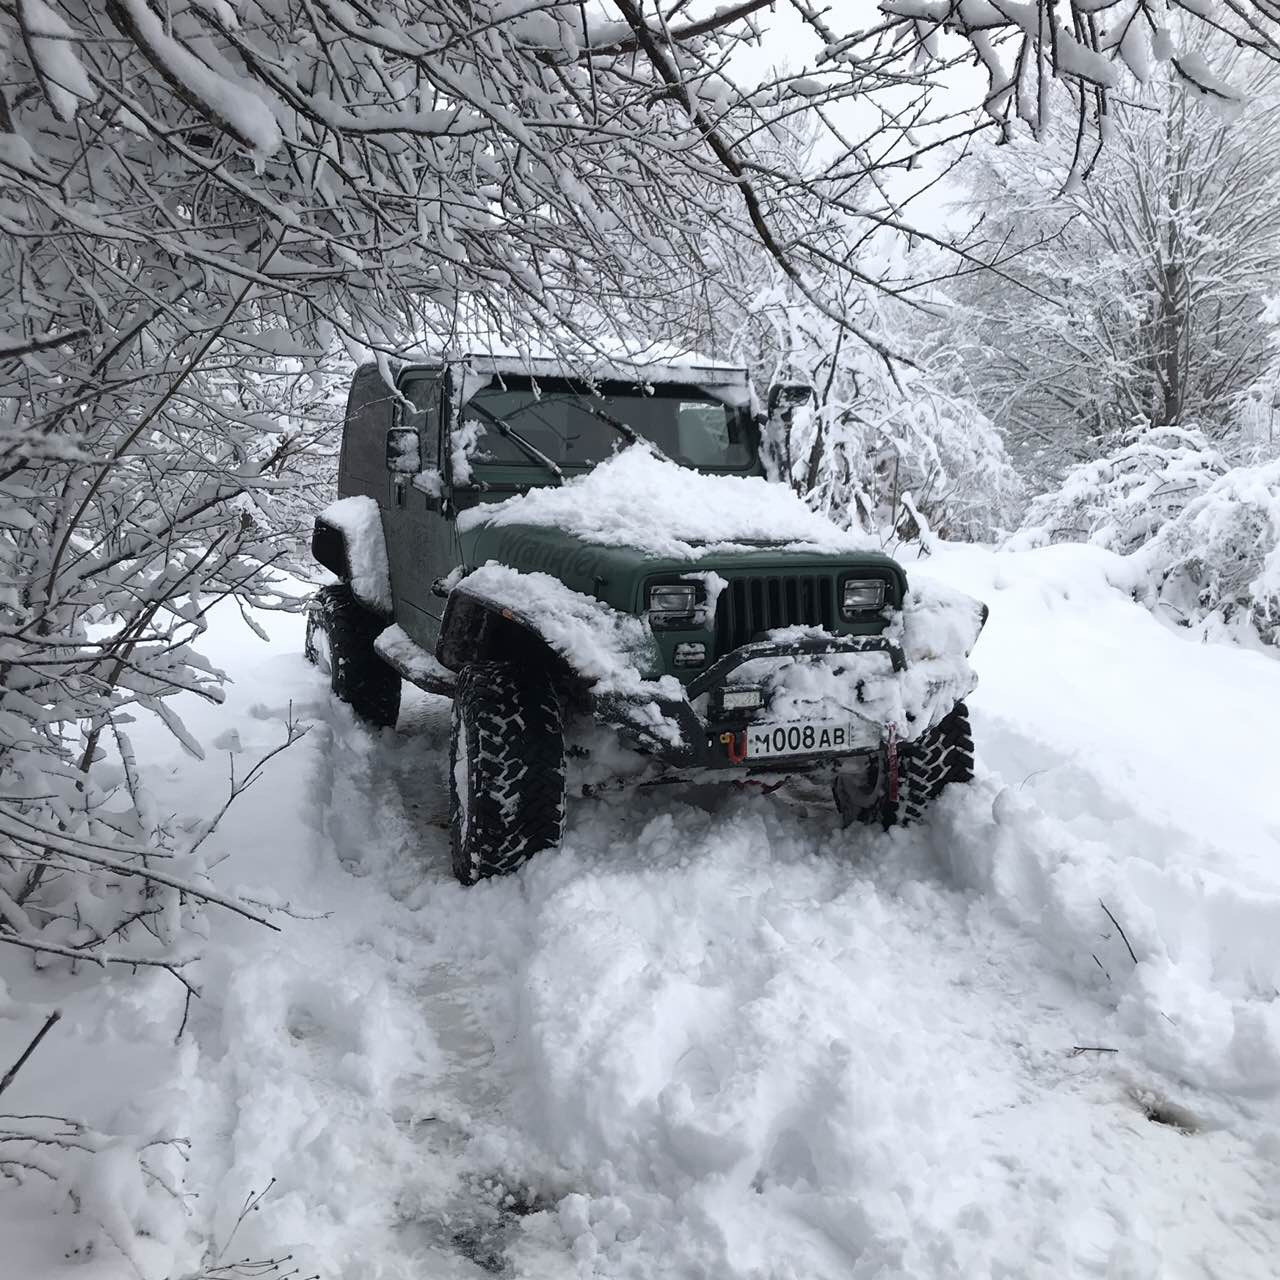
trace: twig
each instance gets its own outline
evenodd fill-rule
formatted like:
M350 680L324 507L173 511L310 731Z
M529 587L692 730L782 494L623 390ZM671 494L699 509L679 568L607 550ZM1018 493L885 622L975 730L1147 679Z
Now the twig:
M0 1080L0 1093L4 1092L9 1086L19 1071L38 1046L44 1037L60 1019L62 1015L60 1010L54 1010L14 1064Z
M1135 967L1138 963L1138 959L1122 927L1109 909L1103 901L1099 899L1100 905L1119 933L1126 946Z
M276 1176L272 1176L266 1187L261 1192L255 1193L251 1188L247 1195L237 1218L231 1229L226 1241L213 1260L217 1262L224 1256L231 1245L237 1233L250 1213L258 1211L263 1201L272 1190L277 1180Z
M252 897L246 894L240 894L241 900L266 912L276 912L284 915L294 920L306 922L330 919L334 914L332 910L314 912L295 909L290 902L278 903Z
M194 956L169 960L158 958L95 951L42 942L38 939L33 939L7 933L0 933L0 945L13 945L33 952L55 955L78 962L88 962L103 968L109 963L133 968L142 967L158 968L168 972L198 997L201 992L181 972L182 968L200 957Z
M1093 1052L1100 1053L1115 1054L1120 1051L1116 1048L1092 1045L1074 1045L1070 1056L1075 1057L1080 1056L1081 1054Z
M290 699L285 725L287 737L283 743L267 752L254 763L245 778L237 780L235 773L235 758L233 753L228 753L230 774L229 793L225 802L212 819L205 823L198 837L183 852L188 856L195 852L217 828L235 800L259 780L267 764L302 738L309 732L310 726L296 721L293 716L293 703Z
M82 326L62 333L53 332L21 339L0 338L0 360L14 360L24 355L43 351L58 346L80 341L89 336L89 331Z
M176 1045L180 1042L185 1031L189 1016L192 998L198 994L190 987L188 987L184 1003L184 1010L180 1026L176 1034L174 1042Z

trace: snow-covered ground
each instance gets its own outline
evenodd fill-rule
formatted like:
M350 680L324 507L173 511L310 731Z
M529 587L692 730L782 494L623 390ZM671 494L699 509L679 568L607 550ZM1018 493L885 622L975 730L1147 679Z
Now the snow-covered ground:
M415 693L393 733L360 728L302 659L300 619L268 619L269 647L226 614L205 648L236 677L227 709L189 711L217 747L202 765L180 756L162 733L136 738L163 808L208 811L222 801L228 749L247 762L281 741L290 708L314 726L233 809L217 835L219 886L290 907L279 934L217 916L200 999L178 1044L183 992L162 975L50 989L7 960L8 993L60 1002L67 1017L4 1099L13 1111L59 1108L113 1132L189 1136L190 1223L226 1242L247 1196L275 1181L219 1261L293 1254L302 1273L326 1277L674 1277L741 1278L1272 1277L1280 1265L1280 760L1280 664L1252 651L1187 642L1106 583L1117 562L1097 549L1058 547L1015 555L958 547L910 568L987 600L992 616L975 652L978 781L947 796L927 826L906 832L844 831L821 794L651 793L577 803L562 851L538 857L516 877L463 890L449 876L443 770L448 704ZM115 1184L107 1163L83 1213L49 1217L40 1187L0 1197L1 1274L98 1280L136 1274L109 1245L72 1259L90 1211L149 1227L134 1260L148 1277L202 1274L154 1195ZM0 1068L39 1024L35 1012L8 1019L0 986Z

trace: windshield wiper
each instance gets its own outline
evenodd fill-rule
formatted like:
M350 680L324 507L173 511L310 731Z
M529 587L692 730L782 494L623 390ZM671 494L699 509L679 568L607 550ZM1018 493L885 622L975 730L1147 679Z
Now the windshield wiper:
M633 427L592 403L585 397L578 393L573 394L580 405L597 418L614 428L632 445L644 443L659 457L668 461L672 459L653 441L640 435Z
M467 403L466 410L478 414L493 426L505 438L509 439L531 459L542 464L553 473L560 485L565 485L565 476L561 468L550 458L502 419L474 400Z

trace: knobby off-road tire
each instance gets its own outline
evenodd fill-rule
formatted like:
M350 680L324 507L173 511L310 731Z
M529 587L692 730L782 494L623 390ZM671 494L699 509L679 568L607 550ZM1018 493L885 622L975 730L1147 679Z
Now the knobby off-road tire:
M898 756L898 796L896 804L885 795L872 804L859 808L854 797L843 793L839 779L833 788L836 802L846 825L857 823L880 825L887 829L896 825L906 826L921 819L930 805L948 784L969 782L973 776L973 743L967 707L959 702L946 717L915 742L901 745Z
M449 779L452 866L457 879L464 884L512 872L534 854L560 843L565 805L565 755L561 707L553 685L544 673L522 670L507 662L486 661L469 664L460 674L454 694Z
M968 711L964 703L958 703L947 716L915 742L903 745L899 752L899 784L897 805L885 801L884 820L886 826L908 825L921 819L930 805L949 784L970 782L973 777L974 749Z
M401 678L374 651L374 640L386 624L383 620L359 604L345 583L322 588L309 607L306 638L306 658L328 672L333 693L350 706L357 717L375 726L392 728L397 721L401 692Z

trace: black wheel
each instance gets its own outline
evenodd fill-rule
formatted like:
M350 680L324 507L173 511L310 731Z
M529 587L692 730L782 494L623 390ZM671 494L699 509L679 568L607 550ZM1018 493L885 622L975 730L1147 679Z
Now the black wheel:
M339 699L349 705L358 717L375 726L392 727L397 721L401 690L401 677L374 652L374 641L386 623L356 602L347 584L323 587L313 599L308 610L305 650L307 659L329 674L332 691Z
M951 712L917 741L903 745L899 753L899 780L897 805L886 805L885 825L907 825L921 819L929 806L949 784L970 782L973 778L974 748L968 712L964 703L958 703Z
M881 825L886 829L895 825L908 825L921 819L929 806L948 784L969 782L973 776L973 743L967 707L959 702L948 715L917 741L903 745L898 752L898 795L896 803L883 794L871 800L866 783L861 789L849 784L838 775L833 786L836 803L846 826L856 822ZM883 792L883 783L877 778L875 788Z
M461 671L454 694L449 779L452 864L455 875L465 885L490 876L509 874L535 853L560 843L565 803L564 744L561 708L551 681L543 673L522 671L509 662L487 661L470 664Z

